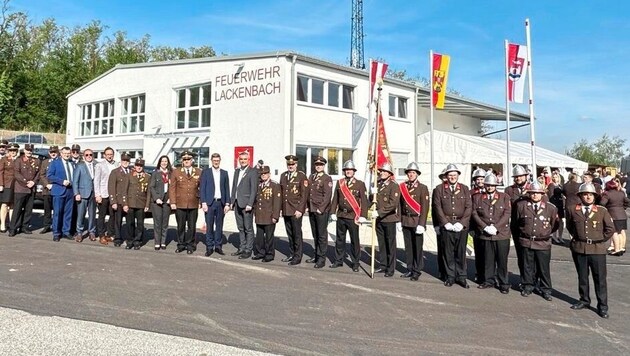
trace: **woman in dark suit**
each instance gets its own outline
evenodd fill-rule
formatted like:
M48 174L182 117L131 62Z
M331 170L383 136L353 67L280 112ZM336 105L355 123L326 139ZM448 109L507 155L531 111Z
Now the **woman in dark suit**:
M612 218L615 229L615 233L613 236L613 250L609 252L610 255L615 256L622 256L625 252L626 236L625 231L627 228L627 216L625 210L626 208L630 207L630 200L622 190L618 180L614 179L606 183L605 190L600 201L600 205L605 206L608 210Z
M166 249L166 242L170 213L171 211L168 197L169 181L171 174L172 167L168 156L164 155L159 158L158 163L158 168L152 174L149 187L151 203L151 208L154 224L154 234L155 250Z
M549 202L555 206L558 209L559 227L552 235L553 244L554 243L562 245L564 244L563 237L563 233L564 221L563 223L565 207L564 209L563 188L561 182L561 176L557 173L553 173L550 184L547 187L547 191Z

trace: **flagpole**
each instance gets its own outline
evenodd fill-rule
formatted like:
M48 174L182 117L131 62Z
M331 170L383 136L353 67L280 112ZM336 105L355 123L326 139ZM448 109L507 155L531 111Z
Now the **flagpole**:
M531 44L530 27L529 18L525 19L526 34L527 48L528 64L528 74L529 82L528 80L529 92L529 102L530 124L531 148L532 165L532 169L533 179L537 179L536 153L535 138L535 125L534 106L533 83L532 61L531 48Z
M430 90L429 94L430 98L430 158L431 166L430 187L432 190L435 186L434 180L435 174L435 159L434 130L434 113L433 90L433 82L434 78L433 73L433 52L434 51L430 50L429 60L430 66L430 76L429 74L430 82Z
M374 140L375 132L374 128L376 127L372 121L371 107L372 101L372 89L371 85L372 79L372 59L370 59L369 62L370 63L368 75L368 88L370 89L368 92L368 102L367 106L368 110L368 118L370 137L369 135L370 145ZM371 182L371 172L370 168L365 170L364 182L368 182L368 175ZM370 151L368 147L367 164L366 168L369 168L370 162Z
M378 176L377 172L378 156L378 138L380 130L379 125L381 113L381 103L382 79L379 79L377 83L378 87L378 92L376 106L377 110L375 124L375 137L373 157L373 166L371 170L372 178L372 182L369 184L374 188L372 191L372 211L376 211L377 195L377 188L376 190ZM371 214L372 233L371 246L371 277L373 280L375 273L374 274L375 267L375 252L376 230L376 218L374 214Z
M509 67L510 69L509 60L509 44L508 40L505 40L505 88L506 110L506 152L507 164L502 174L505 179L510 177L512 168L510 160L510 139L511 135L510 130L510 111L509 88Z

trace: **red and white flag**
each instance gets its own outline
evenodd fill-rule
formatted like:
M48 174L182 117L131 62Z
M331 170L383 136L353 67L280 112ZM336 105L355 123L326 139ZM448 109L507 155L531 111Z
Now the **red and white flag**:
M507 67L508 75L508 100L512 102L523 103L528 64L527 51L527 46L510 43L508 49Z
M371 59L370 64L370 71L369 76L370 84L369 103L372 103L374 99L377 95L377 85L376 85L379 80L382 81L386 73L388 66L386 63L382 63L377 61L372 61Z

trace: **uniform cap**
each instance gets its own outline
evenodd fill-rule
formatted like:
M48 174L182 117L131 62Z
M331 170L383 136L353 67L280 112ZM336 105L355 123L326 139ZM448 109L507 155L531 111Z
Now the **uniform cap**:
M9 151L10 150L15 150L15 151L19 150L19 144L15 143L13 143L8 146Z
M485 170L481 168L477 168L477 169L473 171L472 178L474 179L478 177L484 177L486 176L486 172Z
M456 172L459 174L461 174L461 172L455 164L448 164L443 173L445 175L446 175L451 172Z
M394 174L392 166L388 163L385 163L378 168L379 171L384 171L389 173L393 175Z
M589 176L593 177L594 176L593 172L589 171L587 171L583 173L583 176Z
M484 185L490 185L495 186L499 185L496 175L492 173L488 173L484 178Z
M4 147L5 148L7 147L9 143L8 142L7 140L1 140L0 143L0 148Z
M270 167L266 165L261 167L259 173L262 174L270 173Z
M298 160L298 157L295 155L287 155L286 157L285 155L286 164L288 165L297 164Z
M59 151L59 147L56 145L54 145L49 147L49 152L53 152L58 153Z
M592 183L584 183L580 185L578 192L578 194L587 193L592 193L596 195L598 195L597 191L595 187Z
M357 170L355 165L353 161L351 160L346 160L348 161L344 162L342 169L343 171L348 170L352 170L356 171Z
M314 161L314 164L317 165L324 165L328 162L327 161L324 157L320 156L317 156Z
M519 165L515 165L512 172L512 177L514 177L528 175L527 171L526 170L523 166Z
M180 158L182 159L189 158L193 158L194 156L194 155L191 151L185 150L180 154Z
M27 151L32 151L34 150L34 146L35 145L31 144L28 143L24 145L24 150Z
M415 171L419 176L421 173L418 163L414 162L410 162L412 163L409 163L405 170L405 174L406 174L411 171Z
M72 151L81 151L81 148L79 144L73 144L71 148Z
M145 164L145 160L143 159L137 159L135 162L135 166L144 166Z
M532 183L527 190L527 193L540 193L544 194L545 193L545 189L544 188L539 182L536 181Z
M121 153L121 161L130 161L131 157L127 153L123 153L122 155Z

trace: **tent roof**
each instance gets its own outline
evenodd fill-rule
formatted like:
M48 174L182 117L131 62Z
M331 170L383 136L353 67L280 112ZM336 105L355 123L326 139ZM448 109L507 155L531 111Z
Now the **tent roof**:
M438 131L434 131L435 143L435 164L457 163L464 164L477 164L506 163L506 141L502 140ZM546 167L555 167L572 168L580 171L588 169L588 163L536 146L536 160L537 166ZM531 165L531 151L529 143L511 141L510 148L511 164ZM420 162L430 163L430 131L419 135L419 154Z

